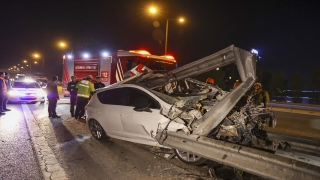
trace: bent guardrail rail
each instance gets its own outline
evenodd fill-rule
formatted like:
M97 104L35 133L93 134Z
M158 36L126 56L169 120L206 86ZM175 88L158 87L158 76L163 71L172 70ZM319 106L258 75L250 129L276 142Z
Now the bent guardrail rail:
M300 180L303 179L320 179L320 167L291 159L274 154L244 146L223 141L216 140L201 136L191 135L187 136L182 132L167 132L167 138L164 140L163 145L195 154L208 159L214 161L260 176L267 178L274 179Z

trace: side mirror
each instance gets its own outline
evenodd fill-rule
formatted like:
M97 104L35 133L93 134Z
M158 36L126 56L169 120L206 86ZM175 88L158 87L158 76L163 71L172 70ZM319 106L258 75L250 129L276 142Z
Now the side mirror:
M136 107L132 110L139 112L150 112L151 113L152 112L150 108L148 107L140 108Z

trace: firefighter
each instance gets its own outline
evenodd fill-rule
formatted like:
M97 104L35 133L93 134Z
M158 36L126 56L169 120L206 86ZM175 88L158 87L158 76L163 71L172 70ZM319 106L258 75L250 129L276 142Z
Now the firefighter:
M4 115L6 114L3 109L3 104L4 96L7 91L6 85L4 77L4 73L2 72L0 72L0 115Z
M48 112L49 118L59 118L61 117L57 115L56 112L57 101L59 100L58 87L57 80L58 82L58 76L53 76L52 79L52 81L47 84L47 98L49 102L48 108Z
M257 106L262 104L260 103L263 103L263 107L266 108L269 102L269 96L268 92L262 89L262 85L258 82L254 84L254 90L251 94L251 99L252 97L253 103Z
M77 91L76 86L79 81L78 82L76 76L71 76L71 81L68 83L67 88L68 92L69 90L70 96L70 109L71 117L74 117L75 114L73 113L75 112L74 107L76 103L77 95Z
M91 93L95 92L94 85L91 81L92 79L92 75L88 75L86 79L87 80L81 80L78 84L77 82L76 88L78 89L77 94L77 102L75 114L75 119L79 120L82 116L84 116L85 111L85 107L87 104L89 100Z
M96 83L94 83L94 88L97 89L104 87L105 87L105 84L100 81L102 80L100 76L96 76Z
M213 85L214 85L214 79L212 78L207 78L206 83Z
M233 89L237 88L237 87L242 83L238 81L234 83Z

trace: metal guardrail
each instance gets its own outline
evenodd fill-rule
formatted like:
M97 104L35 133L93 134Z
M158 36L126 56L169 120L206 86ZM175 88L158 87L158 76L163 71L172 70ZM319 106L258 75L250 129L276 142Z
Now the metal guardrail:
M206 137L191 135L187 136L182 132L168 132L167 137L164 141L163 145L192 153L211 160L214 161L260 176L271 179L282 179L293 180L320 179L320 167L314 165L284 157L271 153L236 144L212 139Z
M307 137L295 136L283 134L272 132L268 132L268 139L271 140L275 140L283 142L283 141L288 142L290 146L289 146L287 150L292 150L304 153L305 154L311 155L315 156L320 157L320 139L318 139Z
M292 109L310 110L313 111L320 111L320 106L314 105L305 105L301 104L285 103L269 103L268 106L272 108L273 107L277 107L290 108L292 112Z

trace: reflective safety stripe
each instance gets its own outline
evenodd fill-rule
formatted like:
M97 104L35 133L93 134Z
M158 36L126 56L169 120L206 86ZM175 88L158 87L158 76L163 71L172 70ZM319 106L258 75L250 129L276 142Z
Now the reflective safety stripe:
M82 97L89 98L89 95L81 94L77 94L78 97Z
M83 86L84 87L89 88L89 85L79 84L79 86Z

